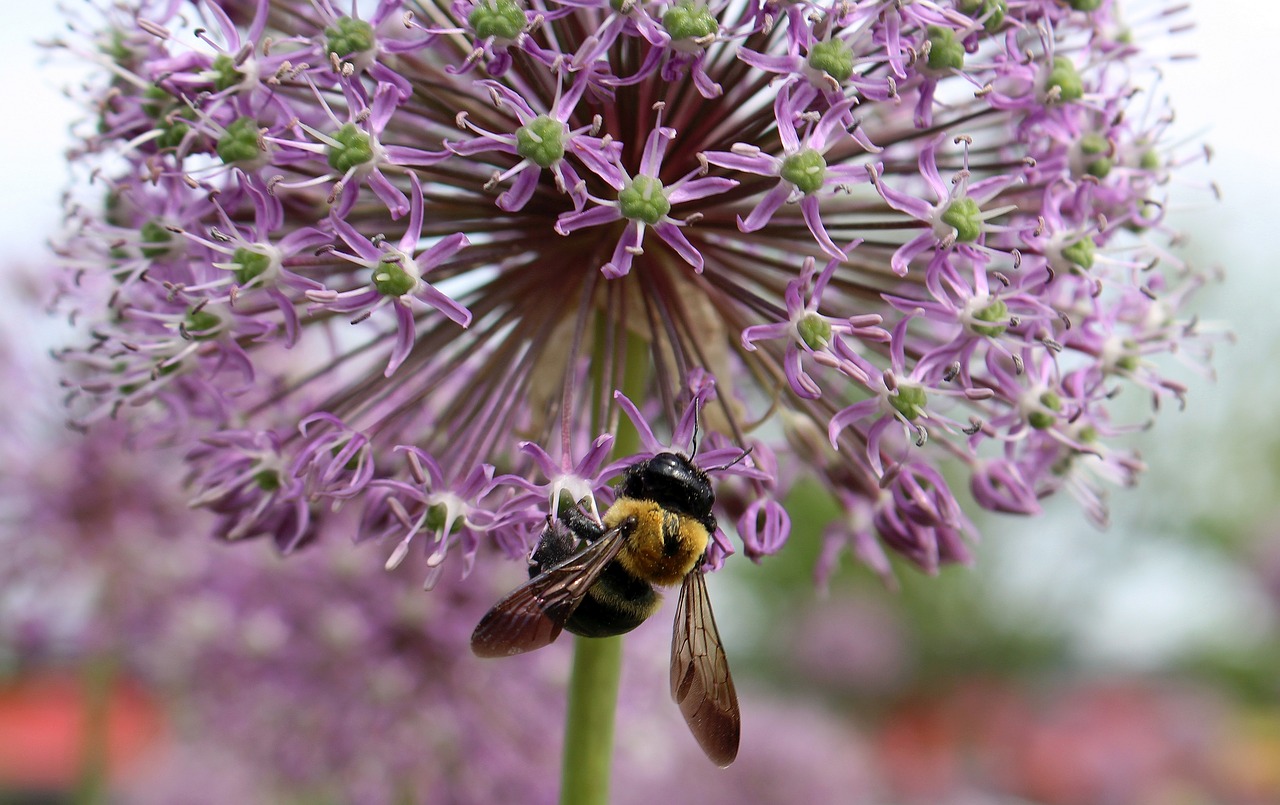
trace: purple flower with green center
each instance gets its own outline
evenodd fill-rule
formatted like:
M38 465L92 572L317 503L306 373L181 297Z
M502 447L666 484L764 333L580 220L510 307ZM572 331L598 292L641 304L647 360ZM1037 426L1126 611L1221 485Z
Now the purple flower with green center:
M509 107L521 124L513 133L505 134L484 130L460 115L459 123L479 136L469 141L444 143L452 153L465 157L496 150L521 156L521 161L503 173L496 173L485 187L492 187L515 176L515 186L497 197L496 205L507 212L519 212L537 190L542 170L550 170L555 179L556 191L569 193L578 211L586 204L585 184L565 156L571 153L598 174L607 173L619 155L620 144L606 142L587 133L597 128L597 122L570 130L566 123L587 87L586 80L577 79L566 95L558 96L549 114L538 114L513 90L495 81L481 81L478 85L488 89L496 107Z
M447 152L431 152L401 145L383 144L380 138L398 102L398 90L394 84L380 83L375 87L372 99L363 85L350 83L343 87L349 119L343 120L333 113L322 94L316 89L316 101L328 114L328 125L322 130L298 121L297 125L319 142L311 143L289 138L267 138L269 142L287 148L296 148L324 155L332 170L324 175L305 179L301 185L287 183L283 178L272 185L274 193L312 184L334 187L329 200L341 199L335 211L340 216L348 215L357 202L361 185L366 184L385 205L393 218L398 218L411 210L411 201L387 176L388 171L404 173L409 166L425 166L437 164L450 156Z
M822 272L815 277L816 261L811 257L806 260L799 277L788 283L785 294L786 320L775 323L756 325L743 329L742 346L749 351L755 351L755 341L786 338L785 373L791 391L800 398L815 399L821 396L821 386L803 369L803 356L823 353L830 365L838 361L832 350L832 340L850 338L866 342L888 342L891 336L879 326L881 318L877 313L841 320L818 313L824 290L842 261L834 259L829 261Z
M565 213L555 224L555 232L565 236L585 227L600 226L623 220L628 222L609 259L600 269L608 279L617 279L627 274L635 257L644 254L643 242L646 229L651 226L662 240L699 273L703 267L702 255L681 232L682 222L669 215L673 205L694 201L725 192L738 185L735 180L713 177L698 178L704 171L697 167L667 187L659 177L668 144L676 135L675 129L661 126L662 104L657 109L657 121L647 138L637 174L633 178L620 163L604 164L594 161L587 165L617 193L614 200L589 196L596 206L581 212Z
M338 217L331 218L333 229L355 254L334 253L355 264L363 266L371 272L366 285L345 291L329 289L308 291L306 297L315 304L315 310L330 310L343 313L358 312L357 321L366 318L379 308L390 304L396 313L397 333L386 370L388 377L399 367L415 344L415 316L411 307L413 301L424 302L464 329L470 324L472 316L468 310L423 279L424 274L447 260L470 243L463 233L454 233L415 255L415 250L422 236L423 218L422 192L416 175L410 173L412 196L409 225L395 248L380 239L376 243Z
M634 74L605 81L609 86L626 86L635 85L650 79L657 73L663 81L677 81L688 75L692 78L695 88L703 98L710 99L720 96L724 88L712 79L705 68L709 49L720 37L721 32L718 17L728 2L708 3L698 0L675 0L654 6L662 9L660 20L661 34L655 39L652 35L645 37L650 46L644 61Z
M1037 514L1042 497L1066 489L1100 522L1103 482L1131 483L1141 466L1121 441L1130 426L1111 401L1126 385L1179 403L1187 392L1170 353L1203 372L1214 336L1193 326L1186 301L1204 279L1170 249L1179 236L1162 216L1187 158L1170 142L1145 37L1127 37L1115 2L787 3L383 0L349 14L327 0L141 0L127 14L104 2L100 21L67 47L108 68L83 93L91 117L73 157L101 198L69 194L60 301L89 335L62 353L72 418L84 426L116 415L143 437L185 448L194 502L219 514L223 537L271 536L286 550L320 538L382 539L395 560L418 547L439 567L466 573L488 554L520 557L564 495L608 505L619 473L638 457L669 447L693 453L692 410L700 421L698 464L712 470L717 499L712 567L736 550L756 560L784 547L790 528L783 502L799 480L817 483L846 513L821 562L846 545L883 575L894 550L928 570L963 559L976 527L960 512L958 494L991 511ZM1173 31L1185 23L1181 6L1151 17Z
M711 164L731 170L778 178L777 186L763 196L747 218L737 220L742 232L755 232L767 226L775 213L784 203L799 204L807 227L826 255L842 260L847 256L832 240L823 224L819 203L822 194L850 193L852 184L866 183L876 166L864 164L829 165L824 155L841 144L841 135L848 135L843 126L843 118L857 100L852 98L841 101L819 115L802 113L787 94L779 93L775 105L775 116L782 154L769 154L750 143L735 143L730 152L706 152L703 157ZM794 125L796 118L808 119L807 133L802 141Z
M985 246L985 234L995 230L986 222L1017 208L1011 204L983 210L983 205L1000 195L1011 184L1021 179L1017 174L996 175L970 184L971 173L968 167L968 138L960 137L956 143L965 145L962 167L952 178L949 188L942 178L937 165L937 151L940 141L931 142L921 150L919 160L920 175L925 181L934 199L932 203L900 192L884 184L877 170L872 169L871 181L890 206L928 225L928 229L896 250L889 263L896 274L905 275L912 260L923 254L931 256L930 267L943 266L950 250L989 254L994 251Z
M393 570L403 562L414 539L424 533L428 542L434 542L427 559L428 574L423 589L433 588L443 572L443 563L451 547L461 543L460 551L467 571L474 560L480 536L492 527L496 516L478 503L494 489L493 467L486 465L476 467L463 478L449 478L435 458L420 449L402 448L410 468L410 481L382 481L377 484L392 491L391 495L381 498L378 504L386 506L393 518L407 527L386 563L387 570ZM365 514L377 517L377 508L370 507Z

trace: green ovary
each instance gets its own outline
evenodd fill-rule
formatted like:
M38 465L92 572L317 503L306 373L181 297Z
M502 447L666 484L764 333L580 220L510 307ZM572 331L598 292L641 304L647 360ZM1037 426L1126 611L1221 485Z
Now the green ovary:
M822 154L813 149L804 149L797 153L784 158L780 172L781 177L795 186L802 192L807 195L817 191L823 186L827 164Z
M213 81L215 90L220 92L237 85L244 79L244 74L237 69L231 56L224 54L220 54L213 61L211 66L215 74Z
M493 37L499 40L513 40L524 30L526 23L526 16L517 3L512 0L490 0L476 6L468 17L468 22L479 39L486 39Z
M832 331L831 325L821 316L815 313L807 313L797 325L797 331L803 341L810 349L817 350L825 349L830 342Z
M963 67L965 52L963 43L957 40L955 33L952 29L939 26L928 26L927 32L930 49L927 63L930 70L935 71L959 70Z
M351 54L367 52L374 47L374 35L373 28L368 22L348 17L337 20L334 26L325 30L327 52L336 54L340 57L345 57Z
M924 410L927 403L927 395L923 388L916 386L898 386L897 395L893 395L888 398L891 405L908 420L916 420Z
M545 169L554 165L564 157L565 151L563 141L564 127L561 122L545 115L541 115L516 131L516 150L519 155Z
M162 224L156 220L152 220L143 224L138 231L141 236L141 254L145 257L151 259L159 258L168 254L173 247L173 234Z
M1061 397L1052 391L1046 391L1039 396L1039 401L1043 408L1029 413L1027 419L1028 423L1035 429L1047 429L1053 426L1057 419L1056 412L1060 411L1062 406Z
M1091 237L1085 237L1080 240L1062 249L1062 256L1072 264L1086 270L1093 266L1095 258L1096 246Z
M670 210L671 206L664 194L662 183L656 179L644 176L638 176L618 194L619 209L622 215L629 220L638 220L649 225L657 224Z
M1005 331L1008 312L1007 304L1002 300L996 299L991 303L973 314L973 318L991 324L981 325L971 325L971 329L978 334L994 337L1001 335Z
M416 279L397 263L383 260L373 271L372 282L376 290L383 295L397 297L402 296L412 291L416 284Z
M824 73L836 81L843 83L852 75L854 62L853 52L849 45L838 39L834 39L816 43L809 52L807 63L810 68Z
M187 333L197 340L209 339L216 335L221 323L221 318L210 312L201 310L188 313L185 324L185 329Z
M271 259L266 255L243 247L239 247L233 254L232 261L238 267L233 271L237 283L243 286L260 276L270 267Z
M344 173L353 167L370 161L373 157L370 137L353 123L347 123L332 136L339 144L328 148L327 162L334 170Z
M259 123L252 117L241 117L227 126L226 132L218 141L216 149L219 156L225 164L250 161L259 157L263 153L259 143Z
M961 0L957 9L971 17L976 18L989 14L984 23L984 28L988 33L997 30L1002 24L1008 9L1007 0Z
M701 39L716 33L719 28L714 16L707 7L689 0L680 0L662 16L662 24L673 40L690 40Z
M983 231L983 224L981 216L981 210L977 203L967 196L955 200L946 208L941 217L941 221L955 230L957 242L970 243L976 241Z
M1062 101L1075 101L1081 99L1084 93L1083 82L1073 63L1066 57L1059 56L1054 58L1053 63L1046 86L1046 90L1059 89L1058 98Z

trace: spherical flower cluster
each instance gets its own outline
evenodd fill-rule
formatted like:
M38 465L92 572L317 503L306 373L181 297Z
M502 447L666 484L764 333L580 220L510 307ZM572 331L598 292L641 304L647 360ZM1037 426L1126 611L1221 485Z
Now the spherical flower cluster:
M1180 308L1202 279L1165 248L1176 235L1164 224L1168 178L1185 160L1165 140L1171 116L1150 84L1156 59L1139 44L1182 25L1180 8L1152 2L1126 16L1118 0L716 0L456 0L453 4L388 0L347 10L327 0L141 0L74 23L65 47L100 65L105 79L87 88L95 123L73 158L102 197L74 193L59 250L68 277L62 300L91 334L86 344L62 352L76 422L127 416L143 437L186 445L193 503L218 513L220 537L269 536L288 552L330 530L350 534L346 513L356 507L358 539L389 539L391 566L414 548L427 552L430 585L447 566L466 572L485 543L518 557L561 497L610 500L609 482L636 457L674 446L716 469L719 518L753 559L774 552L788 539L787 492L800 477L823 484L848 515L830 530L824 570L844 546L888 574L887 546L927 570L966 558L974 531L951 485L962 477L983 509L1035 515L1042 497L1067 488L1097 521L1105 518L1102 483L1131 483L1142 464L1117 443L1111 401L1125 386L1181 401L1185 387L1165 374L1171 353L1202 369L1207 343ZM720 563L736 543L718 532L709 559Z

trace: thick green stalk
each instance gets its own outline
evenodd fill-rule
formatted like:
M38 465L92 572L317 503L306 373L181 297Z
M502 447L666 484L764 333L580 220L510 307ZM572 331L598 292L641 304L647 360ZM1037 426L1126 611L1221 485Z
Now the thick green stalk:
M575 637L573 669L569 687L567 720L562 769L561 805L605 805L608 801L615 715L622 658L622 637L598 638Z
M104 655L91 659L84 667L82 674L84 697L84 731L79 773L71 799L77 805L96 805L107 802L109 793L107 783L108 724L111 692L116 676L116 664L112 658Z
M608 805L615 716L622 660L622 637L588 638L578 636L574 642L574 662L569 686L564 749L562 762L561 805ZM643 391L648 376L649 344L635 335L628 335L623 381L623 392L633 396ZM639 434L630 422L625 420L619 424L615 440L614 456L633 455L639 448Z

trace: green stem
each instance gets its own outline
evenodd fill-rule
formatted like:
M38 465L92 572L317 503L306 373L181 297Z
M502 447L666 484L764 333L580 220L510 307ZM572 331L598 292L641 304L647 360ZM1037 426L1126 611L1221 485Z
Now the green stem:
M615 717L622 661L622 637L590 638L575 636L573 667L569 686L561 783L560 805L604 805L608 803ZM622 384L624 393L634 396L643 391L648 379L649 343L633 334L628 334ZM622 421L615 436L614 455L618 457L634 454L640 447L639 432L629 421Z
M107 655L90 659L82 672L85 708L85 728L79 774L71 799L77 805L95 805L106 802L108 798L107 776L108 726L111 693L116 674L115 661Z
M588 638L579 636L574 639L574 663L569 688L566 729L562 768L561 805L607 805L609 792L615 713L622 660L622 637Z

